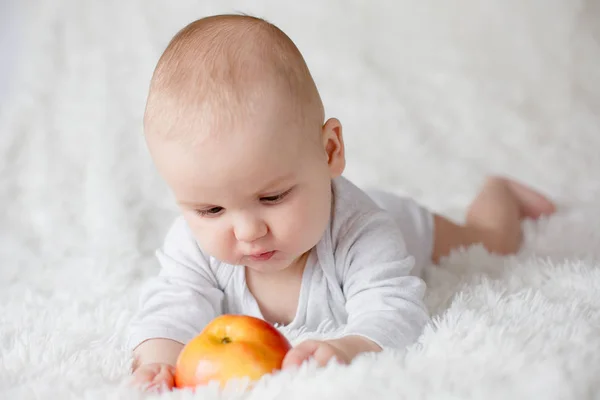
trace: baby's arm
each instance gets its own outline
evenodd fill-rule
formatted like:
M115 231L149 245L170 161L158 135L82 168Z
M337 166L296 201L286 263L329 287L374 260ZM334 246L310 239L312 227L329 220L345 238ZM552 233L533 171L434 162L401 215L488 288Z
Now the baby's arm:
M362 337L378 347L399 349L406 348L417 339L430 319L424 302L425 284L423 280L410 274L415 260L407 253L399 226L384 212L364 216L354 221L337 251L336 264L338 274L341 278L348 316L345 336L353 339L347 339L349 353L357 347L355 337Z
M132 371L135 371L139 366L150 364L167 364L173 366L175 366L179 354L185 345L181 343L170 339L158 338L149 339L138 345L133 351L134 363L133 361Z
M133 350L134 361L133 368L134 375L139 367L151 366L150 371L158 365L173 367L184 344L198 334L208 322L221 313L223 294L209 265L182 219L178 219L168 233L162 249L157 252L161 267L159 274L146 283L141 292L140 301L140 308L129 327L128 347ZM145 380L146 372L136 373Z
M429 319L423 300L425 285L421 279L410 275L414 260L407 255L401 233L398 228L385 213L374 213L360 216L344 229L335 252L336 266L336 274L344 292L348 317L347 325L342 337L326 341L311 340L300 343L289 352L284 361L284 367L298 365L311 358L315 359L319 365L325 365L333 358L342 363L350 363L357 355L367 352L377 352L385 348L403 349L416 340Z

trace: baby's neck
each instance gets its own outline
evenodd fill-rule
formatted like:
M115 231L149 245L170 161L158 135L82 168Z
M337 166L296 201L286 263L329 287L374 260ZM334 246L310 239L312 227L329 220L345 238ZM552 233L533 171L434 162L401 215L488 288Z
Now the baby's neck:
M263 281L272 281L270 282L284 281L300 277L301 279L310 251L302 255L286 268L278 271L272 272L262 272L253 270L250 268L246 267L246 277L252 276L252 278Z
M246 268L246 285L256 301L264 319L272 323L278 323L285 326L294 320L298 307L299 296L302 284L303 275L308 254L301 257L286 269L272 273L262 273Z

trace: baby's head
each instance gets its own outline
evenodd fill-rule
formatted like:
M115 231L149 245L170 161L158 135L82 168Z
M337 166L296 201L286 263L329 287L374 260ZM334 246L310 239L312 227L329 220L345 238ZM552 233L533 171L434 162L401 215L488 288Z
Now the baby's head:
M335 119L324 121L323 106L315 84L302 56L291 40L279 29L260 19L244 16L229 15L205 18L191 23L174 37L158 62L151 82L144 120L145 135L150 152L158 170L172 191L185 218L202 248L216 258L229 263L245 265L258 271L278 271L292 265L319 241L329 222L331 207L331 179L342 174L345 163L340 123Z

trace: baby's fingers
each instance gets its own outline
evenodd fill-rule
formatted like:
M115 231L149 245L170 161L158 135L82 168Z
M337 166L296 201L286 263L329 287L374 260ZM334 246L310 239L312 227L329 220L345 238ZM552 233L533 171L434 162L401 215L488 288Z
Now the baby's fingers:
M336 359L336 361L341 362L341 359L338 355L338 351L334 346L322 341L309 340L302 343L290 350L284 359L283 364L283 368L299 365L313 357L319 366L326 366L332 359Z
M152 383L156 375L156 371L150 369L144 368L140 368L134 372L131 378L131 383L135 386L146 386Z
M308 340L289 350L284 359L283 362L282 368L287 368L301 365L305 361L309 359L315 352L319 346L319 341Z
M162 391L163 389L167 390L171 390L174 385L174 370L169 366L163 366L160 370L154 377L151 382L150 386L147 388L150 390L155 390Z
M332 359L336 359L339 363L340 361L338 355L337 357L336 349L328 344L323 344L317 348L313 355L314 358L317 362L319 366L326 366Z
M131 380L132 381L132 385L142 390L155 391L161 391L164 389L171 389L174 385L174 368L168 365L153 364L140 367L134 373Z

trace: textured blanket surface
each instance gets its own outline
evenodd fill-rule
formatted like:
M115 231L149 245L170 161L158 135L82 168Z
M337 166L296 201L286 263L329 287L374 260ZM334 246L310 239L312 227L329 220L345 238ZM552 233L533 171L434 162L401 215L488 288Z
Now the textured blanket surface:
M558 214L546 220L523 223L526 234L523 250L513 257L494 257L475 245L426 270L427 300L434 319L417 344L404 352L365 356L347 367L333 365L319 369L312 364L263 379L252 390L203 388L194 395L199 399L375 399L600 399L600 268L600 210L600 3L595 0L500 0L292 1L159 0L53 1L15 1L1 5L0 84L0 399L52 398L125 399L146 397L123 384L132 360L123 347L124 330L136 307L139 286L159 269L153 254L176 212L172 198L151 164L142 138L141 119L150 75L159 55L171 36L189 21L212 13L243 12L267 18L288 32L304 54L321 91L328 116L336 116L343 122L348 158L346 176L361 186L375 186L412 196L424 204L459 221L486 174L512 176L550 195L559 204ZM161 395L164 399L195 398L183 391ZM311 334L306 332L286 332L295 343Z

